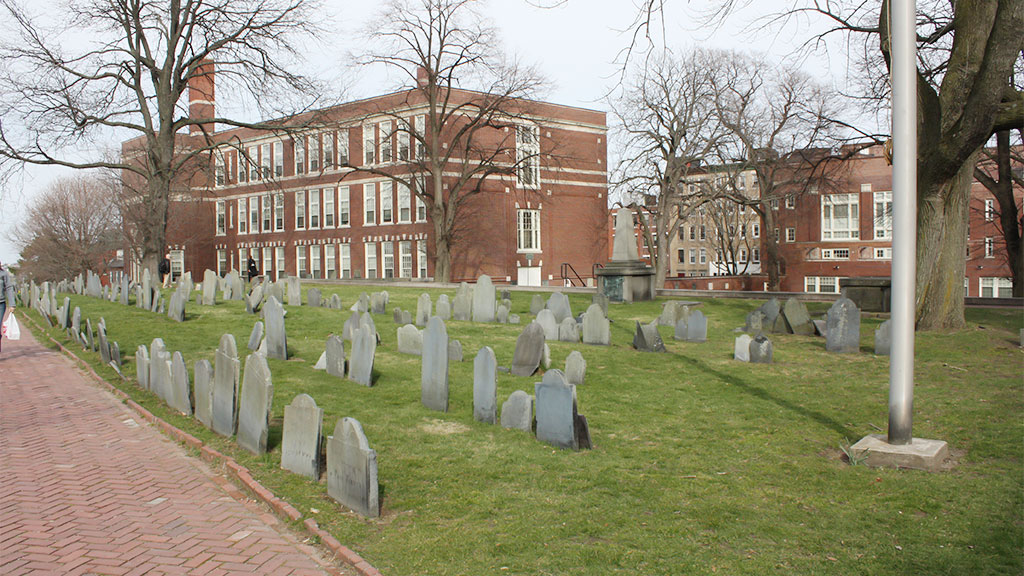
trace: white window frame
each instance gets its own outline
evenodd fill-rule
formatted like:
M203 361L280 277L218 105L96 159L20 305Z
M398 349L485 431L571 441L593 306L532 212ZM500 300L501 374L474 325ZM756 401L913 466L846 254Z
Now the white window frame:
M425 240L417 240L417 277L422 279L428 277L428 267L427 248Z
M302 278L304 273L308 274L307 267L307 247L304 245L296 245L296 277Z
M892 238L893 212L893 199L891 191L881 191L873 193L873 219L874 237L876 240Z
M338 165L348 164L349 160L349 136L348 129L346 128L337 132L337 143Z
M337 228L337 221L335 211L335 202L336 188L322 188L323 200L323 228Z
M822 241L846 241L860 238L859 209L859 194L854 192L849 194L829 194L821 195L821 221ZM847 215L841 218L835 216L836 208L845 207Z
M236 210L238 215L237 217L238 225L238 234L246 234L248 229L247 224L248 224L247 207L247 198L243 197L237 200Z
M752 238L760 238L760 224L758 223L753 223L752 226Z
M295 230L304 230L307 224L306 209L306 193L303 189L295 192Z
M364 245L364 279L377 279L379 274L377 248L377 244L374 242L366 242Z
M394 208L394 199L393 195L394 183L390 179L379 183L380 197L380 224L393 224L395 219Z
M542 250L541 239L541 231L540 210L532 209L517 209L517 253L540 253Z
M328 244L324 246L325 263L324 270L324 277L327 279L337 279L337 247L333 244Z
M315 188L308 191L308 198L309 206L308 210L309 228L311 230L315 230L320 228L321 221L320 206L320 189Z
M874 250L874 258L880 260L892 260L892 247L876 247Z
M350 190L348 186L341 186L338 190L338 215L337 226L340 228L346 228L351 226L351 213Z
M276 280L280 280L285 273L286 265L285 246L279 246L275 248L276 266Z
M261 204L261 232L271 232L273 227L272 198L269 194L264 194L260 196Z
M275 141L273 144L273 173L276 178L282 178L284 175L284 161L283 142L279 141Z
M264 247L262 250L263 274L269 277L272 273L273 265L273 248L269 247Z
M389 120L378 122L379 146L379 162L382 164L387 164L394 161L392 136L393 134L393 122Z
M399 241L399 278L411 278L413 273L413 266L412 245L412 241Z
M251 196L248 198L249 206L249 233L254 234L259 233L260 227L260 219L259 196Z
M695 265L697 262L697 248L690 248L689 253L688 260L689 264Z
M215 206L215 234L218 236L222 236L226 234L226 204L224 200L217 200Z
M248 152L249 168L249 182L255 182L260 180L260 166L258 162L259 148L258 146L251 146L247 148Z
M275 232L280 232L285 230L285 201L283 192L277 192L274 196L274 228Z
M840 277L830 277L808 276L805 279L805 292L814 293L839 293Z
M226 174L225 159L222 151L218 150L214 151L213 155L214 157L214 187L221 187L225 185L227 176Z
M272 148L270 143L264 143L260 145L260 166L261 178L265 180L270 179L273 173L271 165L272 164L271 153Z
M323 170L325 171L334 169L336 165L335 148L335 133L332 131L328 131L321 134L322 140Z
M363 165L369 166L377 164L376 128L376 124L369 123L363 125L362 129L363 133Z
M795 209L795 198L792 196L788 196L785 198L785 202L784 204L786 209Z
M397 161L402 162L406 162L410 160L411 147L410 146L410 131L409 123L403 119L398 122L398 130L396 136L397 145L396 156Z
M223 249L217 249L217 272L218 276L223 277L227 272L227 251Z
M398 203L397 223L404 224L411 223L412 219L412 209L411 192L408 186L402 182L397 185L398 191L397 197Z
M994 237L985 237L984 240L984 258L994 258L995 254L994 247L995 249L994 241Z
M307 159L310 173L318 173L320 170L320 151L319 134L315 133L309 135L307 142Z
M414 159L421 160L425 157L426 153L425 144L425 115L416 115L413 120L414 132L418 137L414 139L415 141L412 151Z
M321 246L317 244L309 245L310 269L310 276L314 279L323 279L322 257L321 252Z
M394 242L389 241L381 243L381 257L382 263L381 276L385 279L391 279L395 277Z
M995 209L994 208L994 199L984 199L984 219L986 222L990 222L994 220Z
M305 139L305 135L299 135L294 138L294 161L295 169L294 174L298 175L306 173L306 160Z
M786 227L786 242L789 243L796 242L796 231L795 227Z
M341 278L348 279L352 277L351 264L351 245L346 243L338 244L339 264L339 274Z
M519 187L529 189L540 189L540 126L526 125L516 125L516 140L517 182Z
M1012 279L1003 277L981 277L979 280L979 297L986 298L1011 297L1012 293ZM986 290L990 291L988 295L984 294Z
M702 264L706 264L707 262L707 252L706 248L701 247L703 248L699 248L699 263Z
M364 226L375 226L377 223L377 190L376 183L371 182L363 184L363 216Z
M760 263L760 248L755 246L752 250L752 258L751 262L754 263Z

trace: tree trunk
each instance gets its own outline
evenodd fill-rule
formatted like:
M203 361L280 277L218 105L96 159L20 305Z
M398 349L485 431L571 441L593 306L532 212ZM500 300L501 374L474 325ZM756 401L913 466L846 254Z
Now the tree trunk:
M435 247L435 268L434 275L435 281L447 283L451 281L451 268L450 245L447 231L444 230L444 217L434 217Z
M762 204L763 210L761 214L764 252L761 259L763 271L767 271L769 291L779 291L781 286L780 261L778 246L775 236L776 219L769 202L765 200Z
M989 189L998 203L1000 226L1005 246L1007 260L1012 276L1012 297L1024 297L1024 256L1021 245L1021 231L1024 226L1024 218L1018 218L1018 207L1013 194L1013 180L1011 168L1010 132L1006 130L997 133L997 159L998 181L994 182L995 186Z
M919 167L918 192L916 296L917 308L916 312L917 330L959 329L965 327L964 312L964 291L966 240L968 225L969 193L977 157L976 152L962 166L951 180L944 182L930 180L927 171Z
M655 232L657 239L655 249L651 250L652 258L655 271L655 290L659 290L665 288L665 280L667 276L669 246L672 235L668 232L670 216L667 212L670 209L666 207L659 210L656 220L656 228Z

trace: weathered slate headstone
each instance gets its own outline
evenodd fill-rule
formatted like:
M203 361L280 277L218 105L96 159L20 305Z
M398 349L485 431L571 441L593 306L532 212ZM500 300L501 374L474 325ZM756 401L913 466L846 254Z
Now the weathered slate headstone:
M467 282L462 282L457 289L453 307L453 316L456 321L469 321L472 317L473 293L473 289Z
M490 277L486 274L478 277L476 285L473 287L472 306L472 318L474 322L494 322L495 318L495 289Z
M269 281L265 290L265 299L269 300L272 297L276 299L283 307L283 303L285 300L285 291L282 283L278 282Z
M525 392L521 390L515 390L502 405L500 422L503 428L517 429L529 432L532 430L533 410L533 398Z
M129 289L130 285L128 275L123 275L121 281L120 298L121 304L125 306L129 305Z
M221 337L218 349L215 354L213 395L212 428L216 433L229 437L234 435L237 424L237 400L239 385L240 366L235 340L233 334L225 334Z
M448 354L449 362L463 362L463 352L461 342L457 340L451 340L450 338L448 346Z
M739 361L746 362L750 362L750 345L752 338L746 334L742 334L735 339L734 348L734 359Z
M374 314L385 314L386 312L387 298L386 293L380 292L382 293L374 293L370 295L370 311Z
M204 359L195 363L194 368L194 411L196 419L209 428L212 427L212 417L214 382L214 370L209 361Z
M875 331L875 342L874 349L876 355L882 355L889 356L891 353L891 345L892 341L891 334L891 320L886 319Z
M136 378L138 386L143 389L149 389L149 375L150 371L148 350L145 345L139 345L137 349L135 358Z
M76 336L81 332L81 320L82 314L80 308L76 306L74 309L72 316L71 327L73 331Z
M432 314L432 304L430 296L428 293L422 293L418 298L417 302L416 321L416 326L421 327L426 326Z
M282 445L281 468L317 481L320 475L320 452L322 433L323 410L317 406L313 398L306 394L298 394L290 404L285 406L282 437Z
M351 356L349 360L349 379L364 386L372 386L372 373L377 342L374 330L365 324L351 330L353 342Z
M448 367L449 363L448 350L449 341L446 328L442 320L431 316L423 333L423 342L421 372L421 401L426 408L447 413L449 397Z
M531 376L535 373L540 365L544 351L545 339L544 329L536 322L531 322L518 337L511 367L511 371L513 375L526 377Z
M502 304L497 307L496 314L496 322L503 324L509 323L508 322L510 311L509 307L504 304Z
M827 329L826 320L812 320L812 324L814 327L815 335L823 337L826 335Z
M326 360L326 364L325 368L327 373L340 378L344 378L346 374L345 367L346 358L343 340L336 335L332 334L327 339L325 347Z
M567 317L561 321L558 327L558 340L564 342L578 343L580 339L579 325L573 317Z
M97 331L98 341L98 346L102 362L105 365L110 363L110 350L106 335L106 330L104 324L101 322L98 327Z
M568 383L577 386L583 385L585 378L587 365L585 360L580 352L574 350L567 356L565 367L565 375Z
M150 310L153 304L152 300L153 296L152 282L150 270L147 267L143 269L142 280L142 294L141 307L146 310Z
M353 330L359 327L360 323L360 315L358 311L353 311L351 316L346 320L343 326L342 337L345 340L352 340L353 336Z
M576 387L568 383L563 372L556 369L545 373L541 382L535 385L536 408L536 429L537 439L561 448L578 449L578 443L575 429L577 412L576 405Z
M308 306L316 308L321 307L322 295L321 291L317 288L310 288L307 293Z
M700 311L698 310L693 312L685 319L686 323L686 341L691 342L705 342L707 338L707 317Z
M397 328L397 343L399 352L404 354L417 355L421 355L422 351L422 333L415 325L409 324Z
M805 305L799 300L794 297L790 297L785 303L782 312L788 332L793 334L809 336L814 334L814 327Z
M772 363L773 355L773 347L772 343L767 337L762 334L758 334L750 343L749 348L749 363Z
M287 346L287 337L285 328L284 311L283 307L275 297L270 297L265 307L264 316L267 345L267 357L283 360L287 360L288 355Z
M583 316L583 332L582 336L584 344L599 345L610 345L610 322L606 317L599 304L592 304Z
M262 321L256 321L252 330L247 344L247 348L254 351L258 349L264 337L264 325Z
M537 314L546 307L546 302L541 294L534 294L531 300L530 311L531 314L535 315Z
M658 330L656 321L649 324L642 324L636 321L636 332L633 341L633 347L639 351L650 352L666 352L664 344Z
M343 418L336 423L333 436L328 437L327 461L328 495L347 507L363 516L373 518L378 517L380 509L376 451L370 449L361 425L357 420L350 418Z
M767 325L766 320L766 316L762 309L758 308L747 314L744 329L747 332L757 333L770 328L770 325Z
M259 284L254 287L246 300L247 306L247 312L254 314L257 313L262 305L264 296L264 289L263 284Z
M110 355L111 359L109 364L116 367L120 373L121 361L121 357L119 345L116 341L111 343L110 350Z
M549 298L546 304L546 308L552 312L557 323L561 323L564 319L573 317L571 307L567 296L561 293L556 291Z
M271 373L266 359L263 355L254 353L247 356L239 401L239 408L237 432L237 442L239 446L258 455L266 453L270 414L273 398L273 387Z
M860 312L855 303L845 296L840 296L828 311L826 321L826 351L840 353L859 353L860 335Z
M535 322L540 325L544 332L545 339L548 340L557 341L559 333L557 322L553 312L549 309L544 309L538 313Z
M317 371L326 371L327 361L327 356L326 351L322 352L317 361L314 365L313 369Z
M187 301L184 296L183 292L176 290L171 296L167 314L169 318L177 322L184 322L185 318L186 307Z
M440 294L436 304L436 315L443 321L447 322L451 317L451 303L447 294Z
M285 282L287 290L287 302L289 306L302 306L302 301L301 284L299 278L294 276L290 276L285 279Z
M170 369L171 355L166 350L165 344L161 338L155 338L152 342L149 348L150 356L150 390L160 398L166 401L168 397L168 392L170 385Z
M492 424L496 423L497 413L496 356L490 347L484 346L478 353L474 361L474 376L473 391L474 409L473 414L476 421Z
M204 273L202 290L203 298L203 305L207 306L216 305L216 298L218 279L216 273L210 269L206 269Z
M608 314L608 299L606 295L601 292L596 292L592 297L592 304L596 304L601 307L602 312L606 318Z
M185 415L191 416L193 412L192 399L191 395L192 391L188 375L187 367L180 352L175 351L173 355L171 365L170 391L167 401L170 407Z
M242 300L246 298L245 289L243 280L237 272L233 271L233 276L230 277L232 284L232 300ZM191 280L189 276L189 285L191 285Z

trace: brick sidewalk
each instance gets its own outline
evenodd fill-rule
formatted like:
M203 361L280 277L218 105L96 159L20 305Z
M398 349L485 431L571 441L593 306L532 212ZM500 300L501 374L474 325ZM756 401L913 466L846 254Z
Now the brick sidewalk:
M4 340L0 360L0 575L40 574L189 574L213 576L231 574L316 575L348 573L322 560L316 548L300 543L273 515L246 501L237 488L159 433L75 368L71 360L38 344L26 329L18 342Z

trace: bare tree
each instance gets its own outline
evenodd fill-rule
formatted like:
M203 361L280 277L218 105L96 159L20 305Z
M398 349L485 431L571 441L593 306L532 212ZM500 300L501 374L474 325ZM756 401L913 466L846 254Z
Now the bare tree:
M391 130L377 138L403 167L402 171L372 166L375 162L348 164L358 172L388 177L398 186L407 188L426 205L434 231L435 278L444 283L451 280L451 249L457 238L461 222L469 213L469 201L483 191L489 179L500 177L518 180L517 193L537 194L540 156L552 154L552 143L541 139L539 127L529 117L531 104L528 100L542 84L541 78L531 69L507 62L498 51L499 42L494 30L475 9L473 0L393 0L387 5L368 37L373 50L361 59L367 64L385 64L407 80L403 113L394 112L395 106L372 114L391 118ZM478 90L461 89L462 84L476 86ZM383 154L385 150L373 150L369 153ZM413 115L423 120L410 120Z
M110 256L120 246L120 224L112 181L81 175L59 179L51 184L28 208L26 216L14 233L14 239L21 249L20 273L37 281L54 281L73 277L87 270L103 271Z
M142 192L136 200L140 212L136 219L142 263L153 271L164 251L169 204L176 188L186 192L207 183L194 175L208 172L215 124L260 128L266 126L216 115L212 102L214 66L219 87L250 94L255 102L271 101L280 94L312 95L312 82L286 69L285 63L299 52L299 40L317 32L311 18L317 5L311 0L196 0L163 2L156 0L89 0L61 5L61 13L67 16L52 27L53 12L36 18L14 0L0 0L7 22L0 57L5 62L0 79L0 174L7 174L26 163L86 169L110 169L124 172L127 188ZM134 136L118 157L88 153L96 140L117 137L122 140ZM69 36L83 39L74 46L64 46L59 39ZM187 107L182 98L187 90L197 91L188 97L200 105Z
M1007 262L1011 270L1013 282L1012 293L1014 297L1024 296L1024 255L1021 244L1024 227L1024 218L1014 193L1014 187L1024 188L1024 177L1021 173L1021 167L1024 163L1020 147L1014 149L1010 146L1010 130L1002 130L996 133L996 151L986 150L984 162L987 166L975 166L974 176L993 196L998 206L997 213L998 217L997 226L1003 237ZM995 170L994 176L990 171L993 166Z
M680 223L696 206L705 201L706 195L689 193L685 182L692 169L716 153L723 131L714 107L716 62L722 55L714 52L694 51L680 57L668 52L638 67L624 87L622 96L612 105L621 125L624 143L623 160L619 165L615 185L624 195L641 199L633 205L646 215L644 232L656 273L656 286L663 286L668 269L670 243L678 232Z

